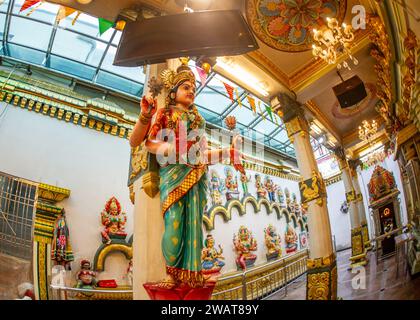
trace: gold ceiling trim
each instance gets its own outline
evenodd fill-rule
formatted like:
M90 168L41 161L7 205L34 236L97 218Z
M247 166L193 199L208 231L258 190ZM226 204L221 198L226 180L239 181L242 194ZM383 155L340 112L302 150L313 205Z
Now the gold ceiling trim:
M340 144L341 142L341 137L337 130L336 126L332 124L332 123L324 114L319 107L313 100L309 100L305 105L315 116L328 131L337 139Z

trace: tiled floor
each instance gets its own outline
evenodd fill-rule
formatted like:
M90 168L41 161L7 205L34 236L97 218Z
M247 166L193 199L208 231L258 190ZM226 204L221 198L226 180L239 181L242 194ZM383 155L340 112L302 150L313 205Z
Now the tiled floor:
M349 249L337 253L338 279L338 297L347 300L415 300L420 299L420 276L411 278L402 260L400 263L398 278L396 271L396 260L394 256L376 263L375 252L368 252L369 263L365 267L365 284L364 289L360 280L362 272L353 273L349 270L350 264L349 258L351 253ZM288 300L305 299L306 289L306 278L302 277L287 287L287 296L284 289L268 299L279 299Z

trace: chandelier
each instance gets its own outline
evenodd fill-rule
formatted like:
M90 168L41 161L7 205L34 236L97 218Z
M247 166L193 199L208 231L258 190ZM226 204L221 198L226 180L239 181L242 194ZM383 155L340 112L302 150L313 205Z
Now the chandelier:
M377 122L374 120L372 120L372 123L370 123L366 120L365 119L360 127L359 125L359 137L362 141L366 141L370 144L368 145L372 145L372 143L371 138L376 134L378 127Z
M337 64L337 55L341 54L347 54L355 66L358 65L358 60L354 57L352 55L349 49L352 41L354 40L354 34L351 26L343 23L340 27L338 21L334 18L327 17L327 27L320 30L313 29L313 38L315 43L312 46L312 52L314 56L322 59L329 64L336 64L338 69L345 68L351 70L350 64L346 61Z

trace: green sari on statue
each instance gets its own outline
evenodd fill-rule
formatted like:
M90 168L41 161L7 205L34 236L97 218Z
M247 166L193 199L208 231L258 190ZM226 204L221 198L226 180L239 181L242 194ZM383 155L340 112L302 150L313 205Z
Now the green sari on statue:
M203 246L202 223L203 214L207 201L207 165L193 166L177 163L165 166L160 168L160 195L162 206L162 213L164 217L165 225L165 230L162 241L162 249L164 257L166 261L166 270L168 274L172 276L175 281L194 287L203 286L204 282L201 270L202 266L201 261L201 253ZM197 125L192 125L191 117L192 111L187 111L183 113L189 117L180 116L173 119L175 124L181 119L187 123L187 134ZM193 106L194 114L202 119L197 127L200 129L204 128L204 121Z

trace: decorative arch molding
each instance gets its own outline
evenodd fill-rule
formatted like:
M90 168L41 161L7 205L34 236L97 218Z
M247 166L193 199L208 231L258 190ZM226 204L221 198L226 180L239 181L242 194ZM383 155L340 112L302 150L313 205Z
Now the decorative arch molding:
M93 267L94 265L94 270L97 271L101 272L105 270L105 261L108 255L112 252L120 252L124 254L128 261L129 260L133 258L133 254L132 245L124 242L125 243L121 242L121 243L102 244L98 249L95 255L94 262Z
M213 230L215 227L215 216L220 214L225 222L232 220L232 209L237 208L240 216L246 214L246 204L249 203L253 206L255 214L261 211L262 206L266 206L267 214L271 214L275 210L277 217L279 221L283 215L286 219L287 223L289 223L293 220L294 224L294 228L300 225L302 231L307 228L306 224L301 218L296 216L295 213L291 212L286 208L279 203L275 202L270 202L264 198L257 199L252 196L247 196L242 199L243 200L233 199L227 202L225 206L213 206L203 217L203 223L207 231Z

